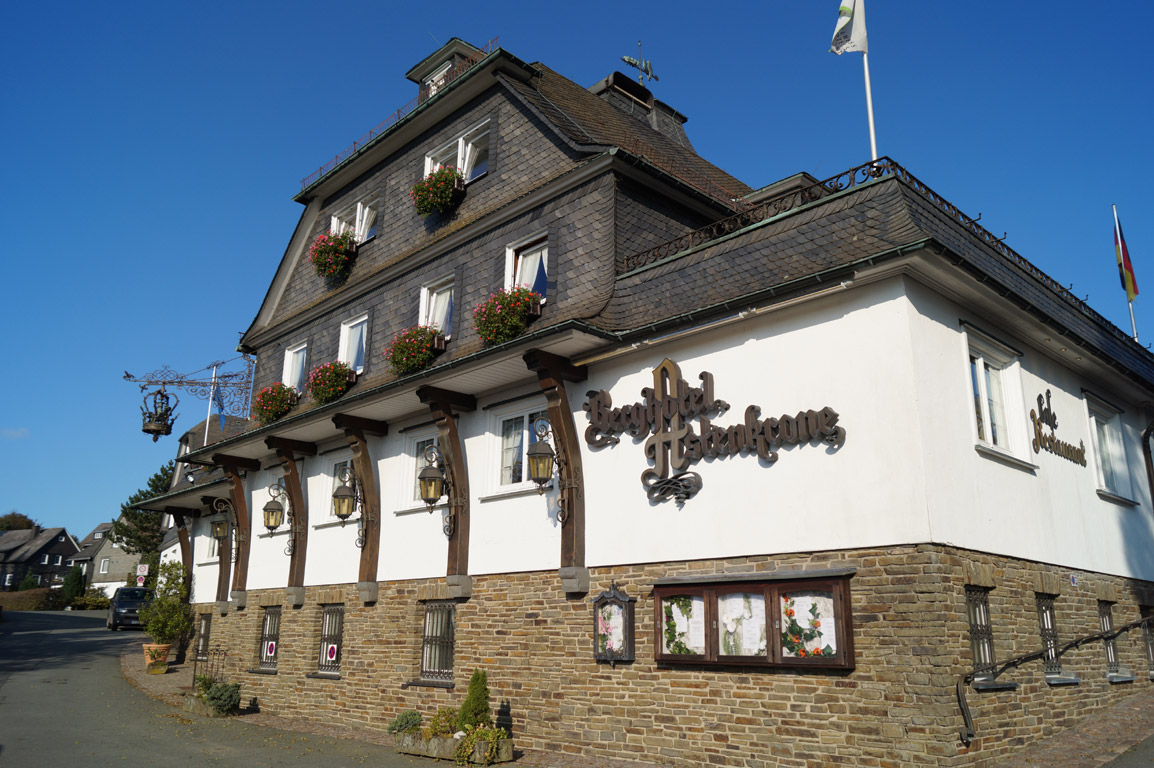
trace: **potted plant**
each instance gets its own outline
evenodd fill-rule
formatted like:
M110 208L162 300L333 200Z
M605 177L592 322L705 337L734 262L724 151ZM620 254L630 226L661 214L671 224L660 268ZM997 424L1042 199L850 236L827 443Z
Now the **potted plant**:
M160 565L157 578L157 591L155 597L140 610L141 626L153 642L143 644L147 665L163 665L173 644L181 643L189 637L193 628L193 616L190 608L183 600L184 569L180 562L170 561Z
M346 277L351 268L356 249L354 234L350 229L335 235L330 231L317 236L310 248L309 258L317 275L324 278L339 279Z
M252 409L253 414L258 420L261 425L266 425L280 418L290 411L297 401L297 393L293 388L278 382L264 388L257 394Z
M521 286L499 291L490 295L488 299L475 307L473 313L474 326L478 334L486 345L495 345L512 339L525 332L530 322L540 316L542 296L527 287Z
M322 405L335 401L343 395L355 381L356 375L349 365L340 361L335 361L315 367L309 374L306 383L306 388L309 395L317 404Z
M416 372L428 366L436 356L445 350L445 338L436 326L418 325L403 330L394 335L392 342L385 350L384 355L392 372L399 376Z
M424 217L434 213L445 213L451 210L460 202L464 195L464 179L455 167L446 165L432 172L415 184L410 191L410 196L418 213Z
M460 709L440 708L426 727L421 728L421 717L418 712L411 710L401 712L387 728L394 736L395 749L401 753L422 755L439 759L453 759L459 764L477 764L488 765L498 762L507 762L513 760L513 745L508 732L503 728L492 726L487 680L484 670L475 670L470 681L466 698Z

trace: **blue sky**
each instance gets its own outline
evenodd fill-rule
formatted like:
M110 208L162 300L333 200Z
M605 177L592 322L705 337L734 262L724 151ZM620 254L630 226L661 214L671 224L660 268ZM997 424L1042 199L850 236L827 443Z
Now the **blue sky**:
M621 55L636 56L638 38L659 77L654 94L689 117L686 128L699 153L756 188L803 170L822 179L870 159L860 54L828 54L838 2L762 2L698 3L505 3L481 8L474 3L358 3L7 3L0 32L3 268L0 405L0 514L14 509L80 536L117 513L120 503L176 452L175 435L155 443L140 432L140 391L120 377L169 366L184 374L229 357L257 310L302 208L291 199L304 178L415 96L403 73L454 35L481 46L491 39L524 61L539 61L586 87L623 66ZM867 9L878 148L999 236L1117 325L1129 329L1129 316L1113 260L1111 203L1117 203L1142 293L1133 307L1143 343L1154 341L1154 201L1150 139L1154 66L1146 52L1154 8L1142 3L961 3L871 0ZM207 403L184 397L176 432L204 419Z

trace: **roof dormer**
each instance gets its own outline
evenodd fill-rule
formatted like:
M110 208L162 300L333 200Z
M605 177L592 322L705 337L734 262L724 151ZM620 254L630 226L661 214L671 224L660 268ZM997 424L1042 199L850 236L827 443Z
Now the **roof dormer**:
M408 71L405 76L420 86L420 94L422 99L431 97L446 83L461 64L467 61L475 61L485 54L480 49L458 38L454 37L448 42Z

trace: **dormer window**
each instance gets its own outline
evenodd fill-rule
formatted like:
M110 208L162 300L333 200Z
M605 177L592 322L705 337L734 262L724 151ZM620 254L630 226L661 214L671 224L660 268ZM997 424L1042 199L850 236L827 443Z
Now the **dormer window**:
M487 173L489 154L489 121L485 121L452 141L427 155L425 161L425 176L445 166L456 167L467 183Z
M427 78L424 83L427 89L427 97L431 99L444 84L445 79L452 67L452 61L447 61L441 67L436 70L434 74Z
M548 265L548 241L546 236L542 234L506 247L506 265L505 288L525 287L529 288L543 297L547 297Z
M339 342L340 352L339 360L346 363L358 374L364 371L367 324L367 315L363 315L342 323Z
M283 383L300 393L303 389L305 381L307 352L307 343L303 343L286 350L282 378Z
M350 230L354 232L354 240L359 244L376 235L377 231L377 212L375 207L365 202L358 202L355 207L349 209L341 215L331 215L329 231L338 235Z
M447 339L451 337L453 316L453 283L452 279L445 279L422 288L420 312L421 324L436 327Z

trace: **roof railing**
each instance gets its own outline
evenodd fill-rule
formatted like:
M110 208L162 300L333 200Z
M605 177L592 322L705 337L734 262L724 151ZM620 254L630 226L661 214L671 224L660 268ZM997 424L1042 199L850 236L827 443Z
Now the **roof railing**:
M494 51L499 48L499 38L493 38L488 44L471 55L448 72L433 85L424 85L420 88L418 96L397 110L381 123L327 163L301 181L301 191L305 190L401 120L430 98L460 77Z

